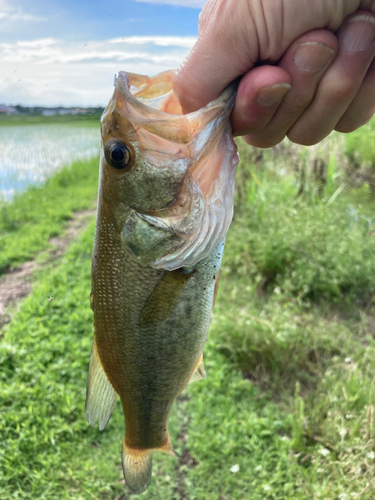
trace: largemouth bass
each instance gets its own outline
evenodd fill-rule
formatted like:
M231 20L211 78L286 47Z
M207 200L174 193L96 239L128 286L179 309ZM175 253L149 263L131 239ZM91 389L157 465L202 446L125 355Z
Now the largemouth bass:
M123 441L122 462L125 481L132 492L141 493L148 487L151 477L152 455L156 450L175 456L168 432L168 421L173 402L190 381L202 379L205 375L202 353L206 339L218 281L225 236L232 217L235 171L238 161L237 149L232 138L229 117L235 98L235 87L230 87L216 100L196 112L184 116L172 89L172 70L151 78L123 72L116 75L114 94L101 119L102 142L96 231L92 263L92 281L91 306L94 313L94 339L89 368L85 414L92 427L97 419L99 430L104 429L112 413L117 395L121 397L126 429Z

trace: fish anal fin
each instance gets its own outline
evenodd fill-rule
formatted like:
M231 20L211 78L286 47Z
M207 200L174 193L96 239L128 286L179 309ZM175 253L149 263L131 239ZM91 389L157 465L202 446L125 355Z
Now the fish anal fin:
M182 268L172 271L168 271L159 282L148 299L140 314L139 321L141 327L146 327L155 323L161 323L165 321L178 303L185 287L195 272L185 273Z
M85 414L88 422L93 428L97 418L99 430L103 430L107 424L109 420L115 405L117 395L110 382L102 366L96 344L95 338L94 338L88 373L85 410Z
M203 354L202 354L198 361L198 362L192 375L189 381L189 383L201 380L206 378L206 372L204 366L203 358Z
M154 451L159 451L163 453L171 456L174 458L178 459L178 457L175 451L171 442L169 434L168 433L168 437L166 443L162 446L158 448L155 448Z
M150 484L152 471L152 456L154 452L159 451L177 458L177 456L175 452L168 436L166 444L158 448L142 449L130 447L127 445L124 437L123 441L122 456L122 463L124 478L127 485L133 494L139 494L145 491Z

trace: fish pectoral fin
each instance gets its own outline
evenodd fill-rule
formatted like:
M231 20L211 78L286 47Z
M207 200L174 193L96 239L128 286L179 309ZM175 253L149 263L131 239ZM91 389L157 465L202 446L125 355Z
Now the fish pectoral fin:
M145 491L150 484L152 471L152 456L154 452L159 451L177 458L176 454L168 436L167 442L164 446L157 448L145 449L133 448L126 445L125 436L123 440L122 457L122 463L124 478L127 485L132 493L139 494Z
M88 373L85 410L85 415L89 424L94 427L97 418L99 430L103 430L106 426L110 418L116 402L117 395L110 382L102 366L97 348L95 338L94 338Z
M172 271L168 271L159 282L148 299L140 314L139 321L141 327L146 327L156 323L162 323L168 318L178 303L185 287L195 272L185 272L182 268Z
M144 265L155 259L154 252L158 253L159 246L167 239L173 237L174 233L168 222L159 217L149 216L149 215L132 212L127 218L121 230L121 240L125 250L133 260Z
M204 366L203 358L203 354L202 354L192 375L189 381L189 383L201 380L206 378L206 372Z

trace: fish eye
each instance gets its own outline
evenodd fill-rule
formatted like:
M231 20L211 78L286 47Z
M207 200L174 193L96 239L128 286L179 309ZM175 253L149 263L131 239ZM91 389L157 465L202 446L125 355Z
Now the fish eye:
M131 160L131 157L129 148L123 144L119 142L113 142L108 144L105 150L105 156L109 164L113 167L117 169L123 169L127 167Z

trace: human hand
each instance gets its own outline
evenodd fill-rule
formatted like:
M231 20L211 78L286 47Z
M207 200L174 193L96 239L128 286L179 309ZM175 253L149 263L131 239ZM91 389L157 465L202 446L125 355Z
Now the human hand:
M196 44L174 77L174 88L185 113L198 109L217 97L231 81L242 75L231 120L234 135L242 135L245 141L252 145L265 148L277 145L286 135L295 143L309 145L318 143L334 129L340 132L351 132L370 120L375 110L375 0L209 0L203 9L199 21L199 36Z

